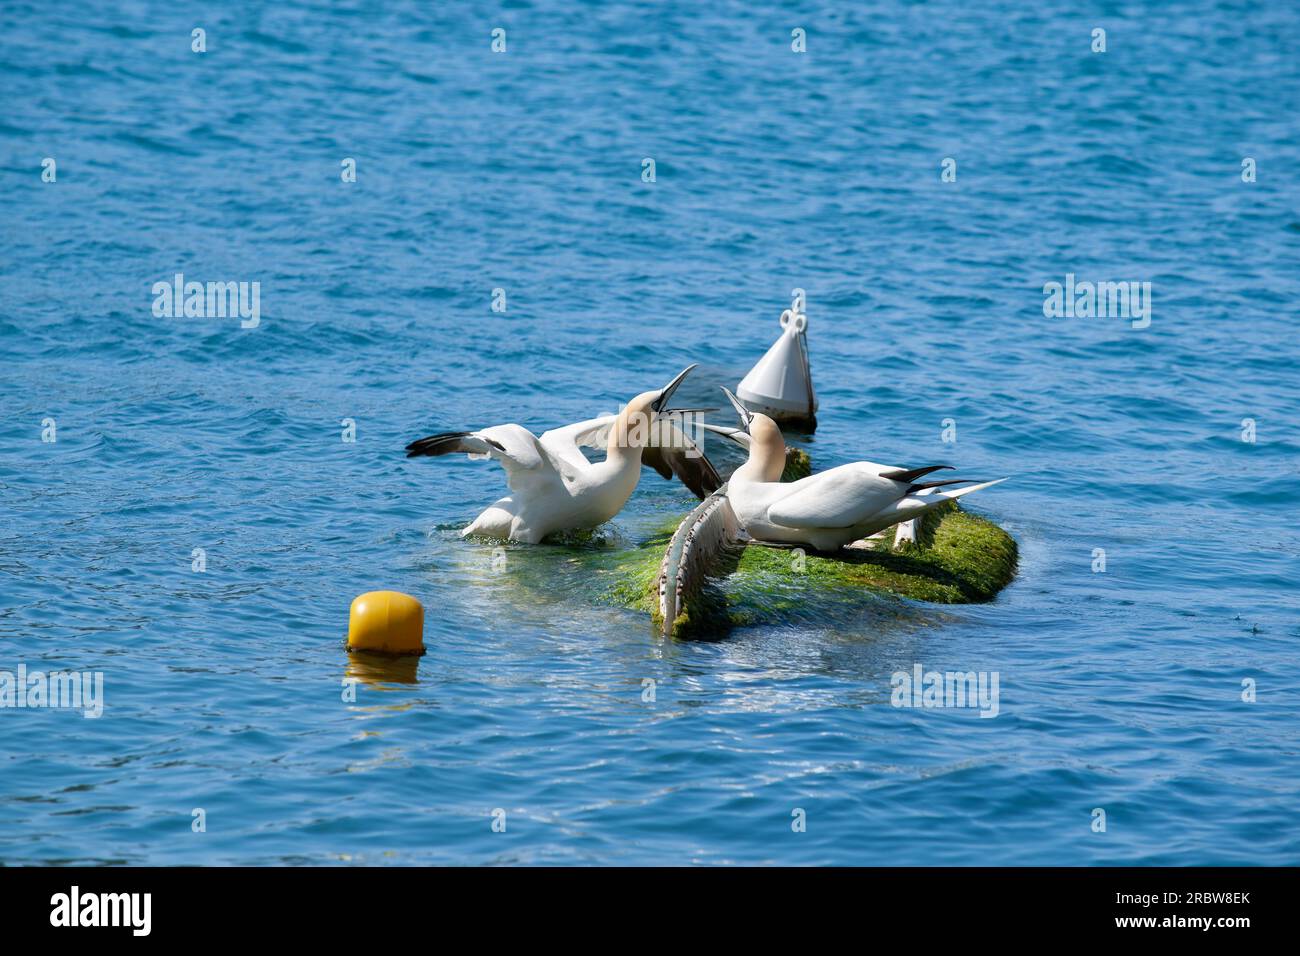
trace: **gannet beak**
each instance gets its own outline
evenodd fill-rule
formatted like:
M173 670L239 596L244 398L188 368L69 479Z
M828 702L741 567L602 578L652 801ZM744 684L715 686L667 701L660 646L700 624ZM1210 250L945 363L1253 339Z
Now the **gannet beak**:
M692 364L681 372L667 385L661 391L659 395L651 404L651 410L656 413L661 412L675 391L688 374L696 368L698 364Z
M736 412L741 422L741 426L744 431L748 432L753 415L733 393L723 386L722 390L730 401Z
M676 407L664 410L661 414L668 416L702 415L719 411L719 407Z

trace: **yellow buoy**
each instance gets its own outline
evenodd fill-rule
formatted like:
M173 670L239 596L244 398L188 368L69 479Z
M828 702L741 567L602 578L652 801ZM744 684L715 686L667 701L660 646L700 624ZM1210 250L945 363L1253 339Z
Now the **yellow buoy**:
M365 593L355 598L351 605L348 638L348 651L360 650L401 655L424 655L423 636L424 609L418 600L404 593L386 590Z

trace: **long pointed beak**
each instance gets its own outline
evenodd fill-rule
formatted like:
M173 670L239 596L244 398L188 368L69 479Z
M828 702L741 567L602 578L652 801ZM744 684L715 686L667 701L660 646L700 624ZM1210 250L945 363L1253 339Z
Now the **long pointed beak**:
M684 379L696 368L698 364L692 364L681 372L667 385L661 391L659 395L651 404L652 411L658 413L662 411L673 394Z
M697 415L702 415L719 411L719 407L676 407L664 410L661 414L668 416Z
M733 393L723 386L722 389L734 408L741 422L741 426L744 431L748 432L753 415Z

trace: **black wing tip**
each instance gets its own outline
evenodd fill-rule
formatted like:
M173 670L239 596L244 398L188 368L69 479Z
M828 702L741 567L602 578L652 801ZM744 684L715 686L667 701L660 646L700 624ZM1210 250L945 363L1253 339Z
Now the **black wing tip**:
M472 433L467 431L439 433L413 441L405 446L408 458L444 454L453 449L442 447L449 444L458 443L460 439Z
M470 431L458 431L437 434L416 440L406 446L407 457L437 456L464 450L460 440L475 433ZM499 451L506 452L505 445L495 440L481 435L477 437Z
M880 477L896 481L907 483L915 482L918 478L939 470L953 470L953 466L947 465L933 465L927 467L894 471L881 473Z

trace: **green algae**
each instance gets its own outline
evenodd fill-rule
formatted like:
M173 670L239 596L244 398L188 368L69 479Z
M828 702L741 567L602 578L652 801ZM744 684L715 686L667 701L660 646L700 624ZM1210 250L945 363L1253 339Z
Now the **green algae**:
M677 528L679 522L675 520L670 524L663 526L638 543L635 547L620 553L607 570L613 582L607 593L607 599L611 602L628 608L652 614L658 613L657 580L663 560L664 552Z
M796 448L788 448L786 463L780 481L785 482L792 482L810 476L812 471L810 457L807 452Z

